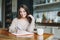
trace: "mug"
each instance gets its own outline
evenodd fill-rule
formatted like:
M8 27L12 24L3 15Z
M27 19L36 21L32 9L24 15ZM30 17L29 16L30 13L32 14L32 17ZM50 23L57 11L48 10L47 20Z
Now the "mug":
M37 29L37 34L39 35L43 35L44 31L44 29L40 28Z

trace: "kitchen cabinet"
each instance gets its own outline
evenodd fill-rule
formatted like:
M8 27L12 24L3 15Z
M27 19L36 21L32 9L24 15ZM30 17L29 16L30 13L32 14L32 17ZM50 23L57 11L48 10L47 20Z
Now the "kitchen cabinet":
M59 23L60 23L60 19L59 20L57 23L55 22L55 19L57 18L57 15L60 10L60 1L59 0L49 0L49 1L48 0L33 0L33 15L35 17L36 20L36 23L45 24L46 23L46 25L49 25L50 26L51 25L51 26L60 26ZM60 18L60 16L59 17ZM53 25L52 25L53 24ZM56 25L55 24L56 24Z

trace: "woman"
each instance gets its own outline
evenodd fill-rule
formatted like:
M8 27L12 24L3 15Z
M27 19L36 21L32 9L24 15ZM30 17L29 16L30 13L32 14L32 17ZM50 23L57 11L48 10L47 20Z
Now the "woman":
M34 17L30 14L27 6L25 5L20 5L17 18L14 18L10 27L9 28L9 32L14 33L16 33L18 31L22 31L33 32L35 27L35 22Z

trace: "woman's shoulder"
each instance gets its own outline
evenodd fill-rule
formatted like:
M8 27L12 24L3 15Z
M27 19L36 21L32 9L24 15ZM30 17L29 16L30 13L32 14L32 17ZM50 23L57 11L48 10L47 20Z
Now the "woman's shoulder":
M19 19L15 18L14 17L13 21L17 21Z

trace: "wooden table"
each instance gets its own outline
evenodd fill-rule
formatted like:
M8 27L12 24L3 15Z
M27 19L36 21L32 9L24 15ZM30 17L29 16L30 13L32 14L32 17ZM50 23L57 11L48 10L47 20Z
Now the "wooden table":
M0 30L0 40L41 40L38 38L42 37L40 36L35 33L34 34L31 38L25 37L27 38L23 37L17 37L14 35L10 33L6 30L5 29L3 30L4 29ZM44 33L43 36L43 40L51 40L53 38L53 34Z

